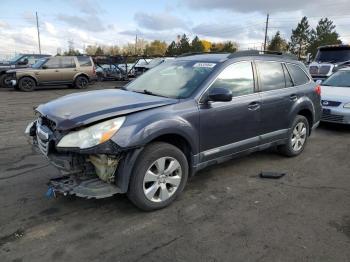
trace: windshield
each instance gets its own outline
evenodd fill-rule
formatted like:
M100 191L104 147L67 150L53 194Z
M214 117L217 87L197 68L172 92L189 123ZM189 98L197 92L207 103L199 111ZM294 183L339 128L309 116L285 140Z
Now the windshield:
M350 48L346 49L321 49L317 52L315 60L317 62L329 62L333 63L349 61L350 59Z
M350 70L339 71L335 73L332 75L322 83L322 85L327 86L347 87L350 87Z
M216 64L214 63L203 63L192 61L172 61L170 62L164 63L148 71L132 82L126 87L126 90L137 92L147 93L160 96L175 98L186 98L190 96L208 76Z
M11 63L13 63L20 59L23 55L20 54L15 56L8 61Z
M37 68L35 69L41 68L41 66L47 61L47 57L46 59L39 59L36 63L32 65L32 68Z

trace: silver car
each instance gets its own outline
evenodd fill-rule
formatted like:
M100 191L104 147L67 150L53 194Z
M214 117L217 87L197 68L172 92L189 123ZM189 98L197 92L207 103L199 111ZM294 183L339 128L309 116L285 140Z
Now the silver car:
M321 121L345 124L350 124L350 68L346 68L338 71L332 75L323 82L321 87L322 93L321 95L323 111Z

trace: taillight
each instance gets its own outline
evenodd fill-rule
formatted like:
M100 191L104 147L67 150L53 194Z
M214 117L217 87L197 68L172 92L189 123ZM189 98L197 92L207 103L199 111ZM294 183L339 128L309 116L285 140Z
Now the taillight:
M321 86L319 85L315 87L315 91L320 97L321 95Z
M93 75L96 75L96 69L94 65L93 68Z

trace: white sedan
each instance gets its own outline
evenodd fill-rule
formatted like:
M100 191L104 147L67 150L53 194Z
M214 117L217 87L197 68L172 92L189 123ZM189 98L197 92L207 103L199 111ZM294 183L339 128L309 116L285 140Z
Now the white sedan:
M350 124L350 68L346 68L338 71L325 80L321 85L322 94L321 95L323 111L321 121L346 124Z

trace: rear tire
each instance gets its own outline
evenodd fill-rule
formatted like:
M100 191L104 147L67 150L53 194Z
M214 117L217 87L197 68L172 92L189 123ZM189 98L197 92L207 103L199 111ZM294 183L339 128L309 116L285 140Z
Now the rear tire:
M129 189L127 194L129 199L139 208L145 211L149 211L163 208L171 204L182 191L186 184L188 176L188 163L186 157L181 150L171 144L160 142L156 142L147 146L140 155L134 166L132 176L130 179Z
M18 83L18 89L22 91L28 92L32 91L36 88L36 84L35 80L30 77L24 77L20 79Z
M85 76L77 76L74 83L75 88L80 89L86 89L89 83L89 79Z
M301 115L297 115L292 125L288 134L288 140L286 144L279 147L279 152L286 156L291 157L293 157L299 155L304 149L307 143L307 140L309 136L309 123L307 119L303 116Z

